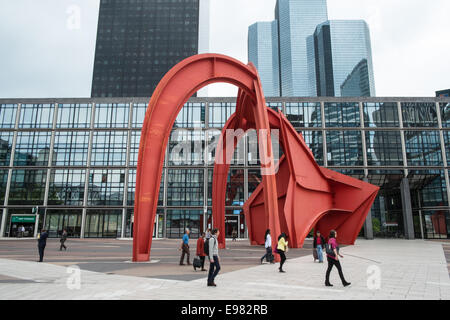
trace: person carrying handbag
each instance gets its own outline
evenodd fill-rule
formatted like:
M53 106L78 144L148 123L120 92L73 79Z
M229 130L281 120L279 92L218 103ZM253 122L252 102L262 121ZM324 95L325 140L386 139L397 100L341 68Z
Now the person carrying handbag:
M288 243L286 240L287 237L285 233L282 233L278 238L277 252L280 256L281 260L280 263L279 272L284 273L286 272L283 269L283 264L285 263L286 259L286 254L288 251Z
M205 241L205 233L203 232L202 231L201 235L197 241L196 255L200 258L201 262L201 271L208 271L204 268L205 258L206 255L204 251Z

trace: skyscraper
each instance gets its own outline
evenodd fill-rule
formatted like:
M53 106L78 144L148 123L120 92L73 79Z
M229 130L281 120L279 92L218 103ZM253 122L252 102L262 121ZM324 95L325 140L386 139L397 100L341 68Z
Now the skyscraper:
M200 18L200 15L208 15L209 5L207 0L183 0L183 2L168 0L101 0L100 6L94 67L91 95L95 97L150 97L157 85L167 71L180 61L199 52L206 52L209 40L208 32L209 18ZM200 27L200 22L206 25Z
M370 96L371 92L367 59L362 59L356 66L344 82L340 87L341 97L355 97Z
M327 5L327 0L277 0L275 12L275 18L278 22L280 62L281 96L307 96L311 95L311 88L309 84L309 80L307 52L307 37L313 34L316 26L328 20Z
M248 60L253 63L258 70L262 84L265 96L272 97L280 96L279 69L278 31L277 21L270 22L258 22L250 26L248 32Z
M375 89L370 36L368 25L364 20L334 20L327 21L317 26L314 36L315 60L317 96L341 96L341 87L354 70L363 59L367 61L368 80L370 91L370 96L375 96Z

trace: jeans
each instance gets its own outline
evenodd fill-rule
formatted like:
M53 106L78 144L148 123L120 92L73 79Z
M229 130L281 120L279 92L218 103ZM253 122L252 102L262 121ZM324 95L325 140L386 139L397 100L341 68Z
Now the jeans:
M317 245L316 249L319 261L319 262L323 262L323 254L322 245Z
M326 284L329 284L329 279L330 273L334 265L338 270L338 272L341 280L343 284L347 283L345 279L343 274L341 264L340 266L340 261L329 257L327 257L328 264L328 268L326 272Z
M273 248L270 247L266 248L266 252L261 259L262 262L264 259L265 257L267 262L272 262L268 260L270 259L268 258L271 258L272 253L272 249Z
M220 266L218 256L213 256L214 263L210 262L210 266L208 276L208 284L210 284L214 283L214 280L220 270Z

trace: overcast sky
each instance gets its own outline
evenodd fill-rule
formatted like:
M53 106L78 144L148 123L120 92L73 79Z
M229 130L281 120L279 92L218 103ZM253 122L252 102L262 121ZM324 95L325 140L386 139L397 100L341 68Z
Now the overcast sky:
M51 97L89 97L91 85L99 0L0 0L0 98ZM450 0L328 0L329 19L364 19L368 22L371 32L376 91L378 96L433 96L436 90L450 88L450 25L449 20ZM211 0L211 52L227 54L247 63L247 27L257 21L273 21L276 0ZM236 88L226 85L214 85L209 90L209 96L236 96Z

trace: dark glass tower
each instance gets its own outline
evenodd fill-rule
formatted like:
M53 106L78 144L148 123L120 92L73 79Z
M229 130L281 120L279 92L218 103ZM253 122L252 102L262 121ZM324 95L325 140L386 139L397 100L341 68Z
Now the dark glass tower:
M159 82L168 70L183 59L198 53L199 37L199 0L101 0L100 6L91 97L150 97Z

